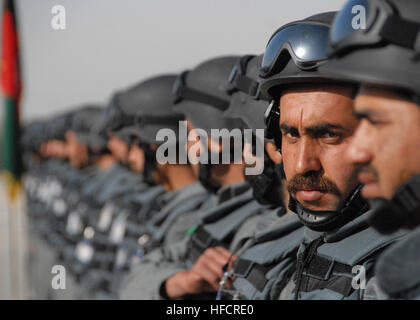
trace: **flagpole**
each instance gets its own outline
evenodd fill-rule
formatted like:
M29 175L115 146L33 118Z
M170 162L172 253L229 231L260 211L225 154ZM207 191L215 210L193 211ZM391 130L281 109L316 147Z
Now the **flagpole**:
M1 203L0 211L1 226L1 235L0 233L1 241L0 251L1 253L1 262L0 260L1 269L5 271L1 275L1 282L0 295L1 299L11 299L11 282L10 278L11 260L10 234L9 213L7 197L6 190L6 184L2 176L0 174L0 193Z
M19 299L24 299L28 298L27 276L28 266L26 265L27 261L28 248L27 235L26 210L26 194L21 187L17 200L18 225L18 266L19 264L18 273L19 284L18 291Z
M9 253L9 275L10 273L9 282L9 297L12 299L25 299L26 289L24 281L25 279L25 256L27 251L26 248L25 233L26 225L25 227L22 208L23 204L23 198L21 192L16 198L14 202L7 201L8 236L9 247L8 245Z
M14 211L9 201L7 201L7 207L9 227L8 229L9 237L9 253L10 275L10 299L18 299L18 278L17 271L18 267L16 251L16 223L15 219L16 215L13 211Z

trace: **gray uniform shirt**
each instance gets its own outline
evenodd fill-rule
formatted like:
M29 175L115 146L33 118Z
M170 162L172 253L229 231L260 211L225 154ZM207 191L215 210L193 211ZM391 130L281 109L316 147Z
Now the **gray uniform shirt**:
M377 285L383 294L383 299L397 299L420 300L420 252L419 248L420 244L420 226L418 228L410 232L407 238L387 249L380 257L376 266Z
M123 283L120 292L120 298L125 299L161 299L159 292L159 287L164 280L176 273L187 269L185 262L187 252L187 246L190 236L185 234L179 241L166 241L162 247L154 250L146 255L140 263L134 267ZM244 194L244 191L249 189L246 183L239 183L227 187L221 188L218 193L204 204L202 209L213 209L229 200L233 200L238 195ZM198 223L206 214L207 210L198 210L187 215L183 215L178 222L178 225L188 225L192 227ZM250 227L247 225L244 230L239 229L235 236L236 241L240 241L241 235L248 236ZM172 233L181 238L183 232L174 227L169 229L168 234Z
M332 239L336 238L338 241L332 241L321 245L317 250L317 255L322 255L322 245L336 248L330 252L335 252L331 258L335 261L340 261L340 257L353 256L348 250L353 247L357 248L362 247L361 251L366 250L366 252L355 252L354 255L367 258L371 254L375 257L374 253L380 250L386 246L400 239L404 236L404 232L400 232L389 236L382 236L371 228L363 227L368 217L368 213L364 214L336 231L328 233L322 233L316 232L305 227L305 236L302 246L309 243L322 236ZM375 276L370 276L366 281L366 287L358 291L358 294L351 294L352 299L367 300L375 300L384 298L384 293L378 286ZM304 294L304 299L323 300L328 300L343 299L344 297L340 294L328 289L322 290L318 289ZM293 275L278 297L281 300L286 300L293 299L295 287L295 273ZM350 239L341 250L339 244L344 243L346 238ZM370 265L376 260L371 260Z

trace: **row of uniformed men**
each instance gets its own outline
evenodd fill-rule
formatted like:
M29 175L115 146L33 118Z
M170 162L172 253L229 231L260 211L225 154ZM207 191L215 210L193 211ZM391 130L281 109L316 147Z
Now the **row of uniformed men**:
M57 117L47 122L31 124L25 131L29 169L26 182L30 204L29 212L37 240L33 244L54 247L51 260L34 255L34 282L44 282L45 263L56 263L57 258L69 267L74 278L73 298L178 299L378 299L395 298L412 299L420 297L420 258L416 248L419 240L420 203L418 145L420 134L420 67L420 2L412 0L349 0L340 12L323 13L282 26L271 37L263 55L211 59L178 76L161 76L150 79L115 95L105 110L90 106ZM184 164L181 147L174 163L161 163L155 158L162 143L158 133L162 129L174 129L177 144L186 143L187 151L195 150L196 143L213 155L227 150L233 157L226 164ZM254 138L244 140L243 159L257 158L265 167L261 175L244 175L248 161L236 161L234 147L210 139L184 142L178 125L184 119L190 135L210 134L212 129L254 129ZM366 10L369 29L354 28L354 7L362 5ZM265 141L260 140L256 130L266 128ZM51 297L60 295L46 288Z

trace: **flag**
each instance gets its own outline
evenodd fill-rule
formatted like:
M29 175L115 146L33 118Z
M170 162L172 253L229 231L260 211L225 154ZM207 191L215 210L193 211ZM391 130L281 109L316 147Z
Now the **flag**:
M19 106L21 91L21 85L19 55L19 48L15 6L13 0L4 0L3 4L2 21L2 46L1 69L1 86L4 102L4 113L2 129L3 142L2 143L2 171L6 177L9 194L9 199L15 200L20 184L20 178L22 171L22 162L19 141L20 130L19 119Z

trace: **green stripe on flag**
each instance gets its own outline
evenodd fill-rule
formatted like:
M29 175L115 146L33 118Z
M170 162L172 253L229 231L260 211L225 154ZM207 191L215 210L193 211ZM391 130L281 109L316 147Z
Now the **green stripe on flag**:
M3 137L2 148L2 169L10 173L13 177L18 178L20 177L21 171L20 153L19 146L19 125L17 117L16 107L16 100L11 98L5 97L4 100L5 108L3 132L2 133Z

